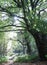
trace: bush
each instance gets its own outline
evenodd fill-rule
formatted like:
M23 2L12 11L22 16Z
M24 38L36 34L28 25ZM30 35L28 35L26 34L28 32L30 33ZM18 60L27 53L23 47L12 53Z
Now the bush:
M35 55L30 56L32 55L26 55L22 56L16 57L18 58L13 61L16 62L22 62L20 63L25 62L31 62L39 57Z
M47 55L45 55L46 60L47 59Z
M7 58L5 57L0 57L0 63L2 63L7 62Z

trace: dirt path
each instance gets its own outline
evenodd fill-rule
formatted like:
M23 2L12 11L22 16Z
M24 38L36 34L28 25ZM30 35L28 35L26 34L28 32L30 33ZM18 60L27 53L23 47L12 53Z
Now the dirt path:
M13 65L13 61L11 60L10 60L6 63L1 64L3 65Z
M12 65L47 65L47 62L38 62L36 63L15 63Z
M47 65L47 60L46 62L42 62L32 63L13 63L13 61L11 60L6 63L0 64L1 65Z

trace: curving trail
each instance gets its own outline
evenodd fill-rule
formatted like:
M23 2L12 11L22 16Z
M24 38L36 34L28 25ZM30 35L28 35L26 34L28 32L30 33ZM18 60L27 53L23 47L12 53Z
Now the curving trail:
M13 61L11 60L6 63L0 64L1 65L47 65L47 61L43 62L39 62L33 63L13 63Z

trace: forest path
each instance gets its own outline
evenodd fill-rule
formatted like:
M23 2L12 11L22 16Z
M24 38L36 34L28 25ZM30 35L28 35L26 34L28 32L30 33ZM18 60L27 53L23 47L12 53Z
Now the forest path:
M43 61L45 62L41 62L31 63L15 63L12 65L47 65L47 61Z
M10 60L6 63L0 64L3 65L13 65L13 60Z
M32 63L13 63L13 61L11 60L7 63L1 64L4 65L47 65L47 60L46 62L42 62Z

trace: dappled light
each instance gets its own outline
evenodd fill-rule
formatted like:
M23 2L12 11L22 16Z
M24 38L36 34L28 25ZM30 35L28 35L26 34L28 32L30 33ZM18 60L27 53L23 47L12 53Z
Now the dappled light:
M47 0L0 0L0 65L47 65Z

